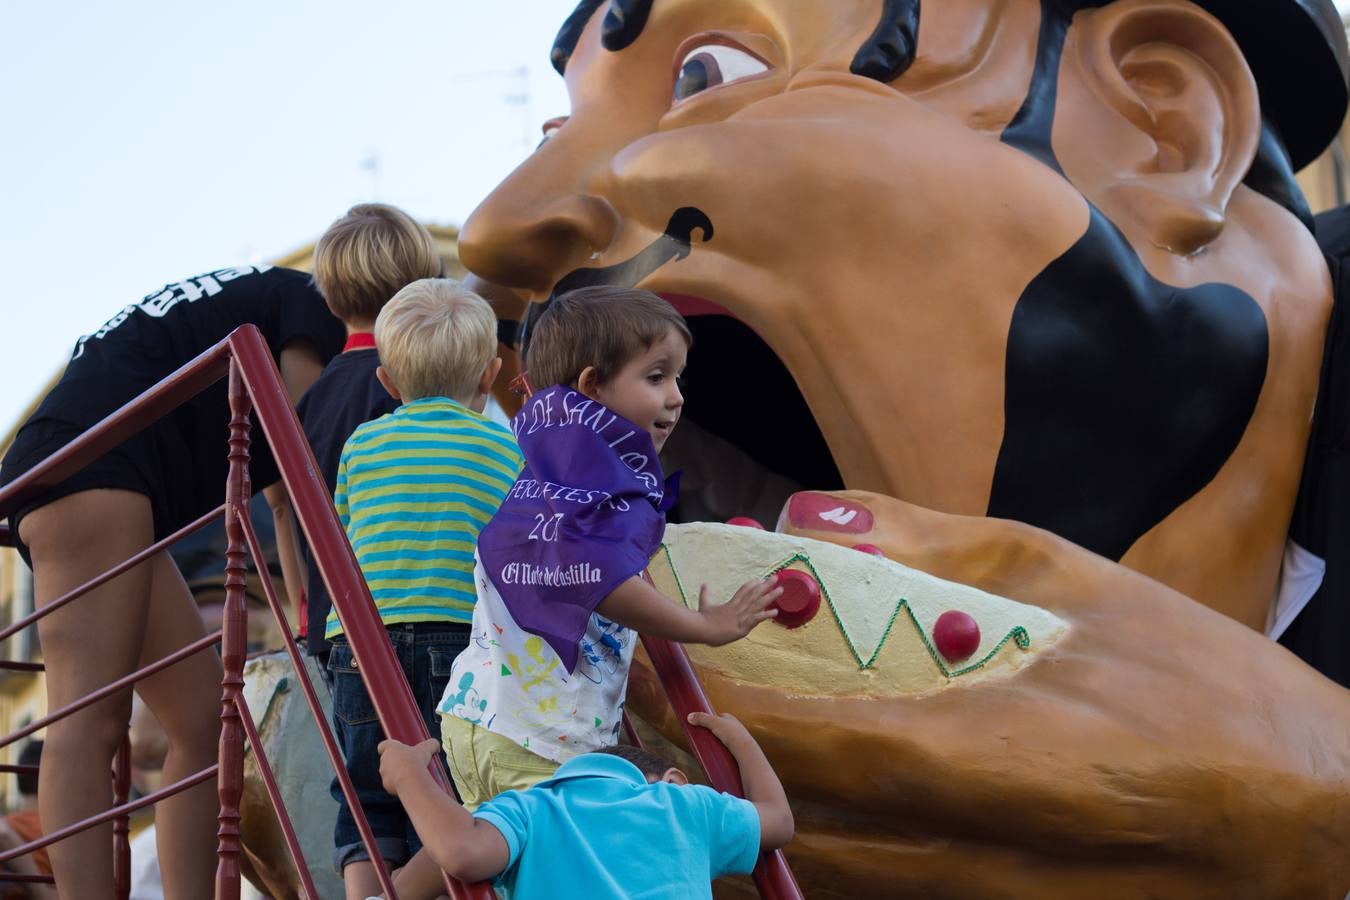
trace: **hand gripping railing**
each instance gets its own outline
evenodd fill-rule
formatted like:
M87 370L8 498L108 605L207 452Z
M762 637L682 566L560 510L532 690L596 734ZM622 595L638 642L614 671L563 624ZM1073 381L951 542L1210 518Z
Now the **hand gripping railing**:
M703 768L713 788L744 798L744 789L735 759L721 742L707 730L690 724L687 719L691 712L715 713L699 681L686 652L681 644L645 635L641 639L654 671L661 683L684 731L691 750ZM761 896L773 900L802 900L803 896L782 850L761 853L752 875Z
M251 490L248 475L251 412L255 412L269 442L304 535L311 546L386 735L412 745L430 737L335 514L268 347L256 327L246 325L102 421L0 492L0 519L45 492L225 376L229 378L229 472L224 506L1 631L1 641L146 559L225 512L227 537L224 629L63 708L0 741L2 747L221 640L223 669L219 763L134 802L116 802L113 808L0 855L0 864L109 820L123 820L131 812L218 775L220 801L218 858L216 900L237 900L241 888L239 823L245 737L253 748L304 889L312 900L318 900L297 840L242 695L246 641L245 580L247 555L251 553L260 572L268 573L248 512ZM325 718L307 677L298 679L387 898L397 898ZM303 672L303 661L269 577L263 577L267 596L297 670ZM115 826L117 897L127 897L125 827ZM491 898L487 885L465 885L447 877L446 888L455 900ZM430 767L438 783L449 793L449 780L441 764ZM29 881L34 877L10 875L8 881ZM125 789L118 787L114 798L124 801Z

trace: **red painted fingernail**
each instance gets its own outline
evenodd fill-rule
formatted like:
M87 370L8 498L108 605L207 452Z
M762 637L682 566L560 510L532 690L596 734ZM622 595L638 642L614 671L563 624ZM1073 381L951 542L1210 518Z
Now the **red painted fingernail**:
M760 530L765 530L763 525L755 519L749 517L737 516L727 520L725 524Z
M862 543L852 546L854 550L880 557L885 558L885 553L878 546L868 543Z
M788 505L788 518L795 527L809 530L837 532L847 534L862 534L873 530L874 520L870 511L864 507L823 493L803 492L791 496Z

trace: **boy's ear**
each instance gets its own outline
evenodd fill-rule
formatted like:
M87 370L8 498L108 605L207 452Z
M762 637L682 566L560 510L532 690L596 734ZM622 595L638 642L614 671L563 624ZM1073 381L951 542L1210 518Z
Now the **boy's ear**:
M592 400L597 400L597 389L600 382L599 375L596 369L591 366L587 366L581 373L577 380L576 386L579 391Z
M685 773L681 770L672 766L666 770L658 781L679 785L689 785L689 780Z
M396 385L387 371L383 366L378 366L376 370L376 376L382 385L392 398L401 403L402 399L401 395Z
M503 360L499 357L494 357L488 364L483 373L477 388L478 394L484 395L489 393L503 365Z

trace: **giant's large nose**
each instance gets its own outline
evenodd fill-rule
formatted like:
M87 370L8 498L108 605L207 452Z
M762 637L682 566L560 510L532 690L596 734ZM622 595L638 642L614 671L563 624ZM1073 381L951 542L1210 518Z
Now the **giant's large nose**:
M459 256L469 269L491 282L536 293L547 293L564 274L582 267L611 244L620 225L618 212L603 198L558 185L546 167L547 162L540 153L510 176L478 207L463 227L459 240Z

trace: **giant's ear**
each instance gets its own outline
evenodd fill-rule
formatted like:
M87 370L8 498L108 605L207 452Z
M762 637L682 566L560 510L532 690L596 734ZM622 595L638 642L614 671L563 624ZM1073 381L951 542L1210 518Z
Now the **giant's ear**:
M1179 254L1191 255L1215 240L1223 229L1228 202L1251 166L1260 137L1261 120L1256 82L1235 40L1218 20L1188 0L1119 0L1076 15L1068 32L1062 59L1053 147L1067 177L1100 209L1127 233Z

